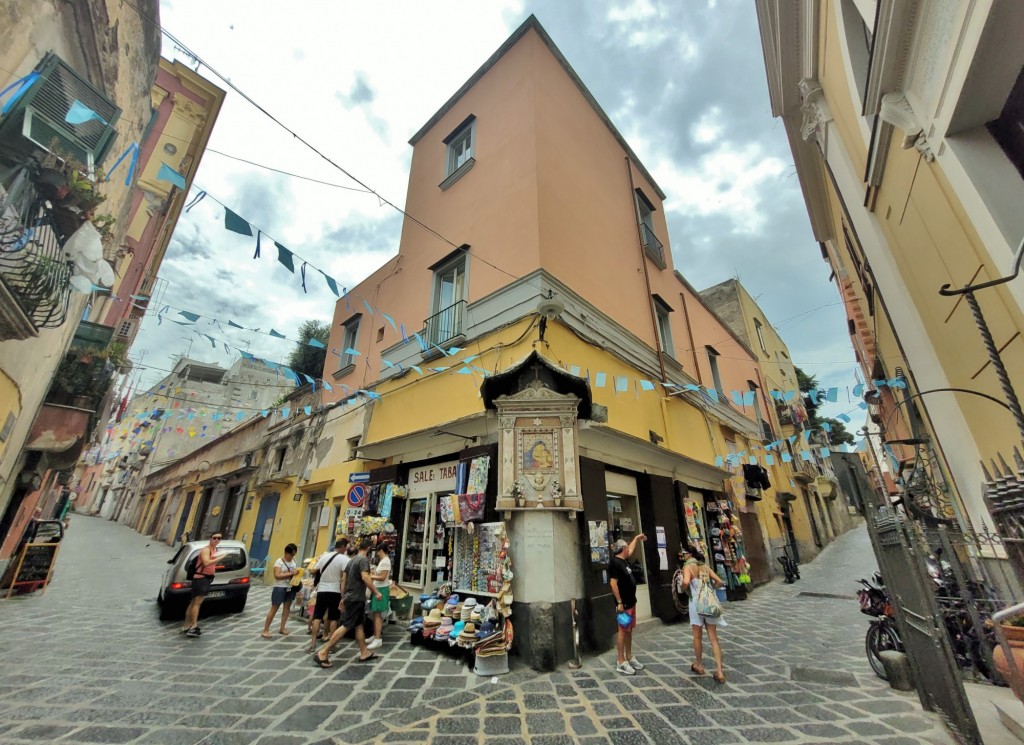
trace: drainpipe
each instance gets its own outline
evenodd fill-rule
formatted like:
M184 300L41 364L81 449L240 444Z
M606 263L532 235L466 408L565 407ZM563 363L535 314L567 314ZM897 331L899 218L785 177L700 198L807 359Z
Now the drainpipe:
M698 360L696 348L685 295L685 292L680 292L680 299L683 312L690 345L690 349L694 364L695 374L698 384L703 385L702 377Z
M654 334L656 348L662 382L667 381L665 368L663 351L661 346L656 314L644 248L639 215L636 204L636 195L630 160L628 155L625 159L629 178L630 196L632 201L642 265L648 302Z

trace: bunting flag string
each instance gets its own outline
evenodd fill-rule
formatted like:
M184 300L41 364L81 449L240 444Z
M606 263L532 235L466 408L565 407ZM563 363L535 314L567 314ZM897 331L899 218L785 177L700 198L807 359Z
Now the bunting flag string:
M40 74L34 71L21 78L13 82L0 92L0 101L10 92L14 91L10 98L3 106L0 110L0 115L6 115L13 107L17 100L29 90L40 78Z

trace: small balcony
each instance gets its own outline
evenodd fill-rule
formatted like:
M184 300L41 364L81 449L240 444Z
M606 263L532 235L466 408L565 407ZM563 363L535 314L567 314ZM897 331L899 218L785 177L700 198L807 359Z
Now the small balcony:
M466 301L462 300L442 310L425 320L424 325L424 339L429 344L439 346L460 336L464 333L464 322Z
M641 230L644 250L663 270L666 266L663 244L654 233L650 226L645 223L641 223Z
M38 193L25 167L4 175L0 167L0 340L21 340L37 336L40 329L59 327L67 317L71 289L72 265L63 250L63 240L55 224L52 204Z

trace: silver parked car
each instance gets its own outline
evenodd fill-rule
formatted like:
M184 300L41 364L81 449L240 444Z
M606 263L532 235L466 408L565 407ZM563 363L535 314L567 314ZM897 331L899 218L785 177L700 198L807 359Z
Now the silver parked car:
M237 613L244 609L250 585L250 567L245 544L239 541L223 540L217 549L228 554L216 567L216 574L202 607L203 612L208 612L212 608L222 608L228 612ZM168 562L169 566L163 578L157 597L161 620L181 619L191 599L191 578L187 576L186 568L193 557L209 544L208 540L186 542Z

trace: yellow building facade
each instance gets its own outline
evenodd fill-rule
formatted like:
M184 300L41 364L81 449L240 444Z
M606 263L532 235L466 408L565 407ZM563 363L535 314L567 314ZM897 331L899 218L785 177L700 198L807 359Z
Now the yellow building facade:
M866 3L844 0L803 3L786 0L759 0L757 5L773 112L786 126L814 233L835 272L850 317L850 333L868 384L866 400L895 471L905 473L926 459L939 496L923 509L957 521L965 531L994 525L985 501L983 464L1011 456L1022 440L1021 424L1007 407L1007 391L1024 386L1024 282L1018 279L978 290L975 296L1007 374L1001 381L966 297L939 293L1011 276L1024 232L1022 156L1008 132L1019 127L1024 48L1004 35L1024 25L1024 5L996 0L943 7L932 3Z

